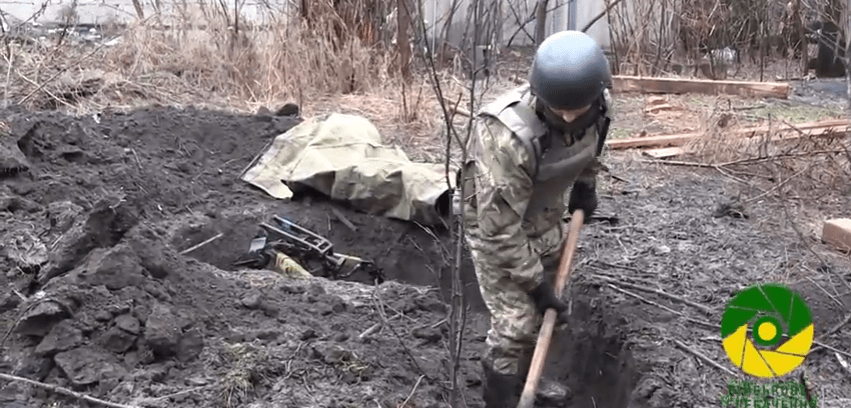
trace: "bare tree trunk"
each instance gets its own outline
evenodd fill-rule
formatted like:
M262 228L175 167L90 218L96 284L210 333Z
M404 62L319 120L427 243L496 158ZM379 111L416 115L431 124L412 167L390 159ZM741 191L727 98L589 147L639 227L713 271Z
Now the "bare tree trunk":
M137 16L139 20L144 20L144 10L142 5L139 0L132 0Z
M801 0L797 0L795 3L793 13L793 19L795 23L795 29L799 35L798 51L801 57L802 72L801 77L803 78L807 76L808 70L808 45L805 36L805 34L802 13L801 12Z
M548 0L538 0L536 11L536 47L542 43L546 37L546 24L547 10Z
M411 48L408 33L408 29L411 23L410 9L405 0L397 0L397 44L400 72L403 78L407 83L411 78L411 72L410 68L411 56Z

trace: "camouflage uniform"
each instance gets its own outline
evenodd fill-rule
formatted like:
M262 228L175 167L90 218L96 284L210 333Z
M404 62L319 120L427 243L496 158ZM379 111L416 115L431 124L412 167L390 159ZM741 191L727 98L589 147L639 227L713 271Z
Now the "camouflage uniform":
M553 138L545 156L537 160L534 151L540 148L521 135L539 135L546 132L545 125L534 114L534 99L526 85L516 89L483 109L478 116L468 148L470 159L466 165L464 218L467 244L470 250L483 298L491 314L491 327L487 336L485 361L499 374L525 376L534 348L541 319L528 293L543 279L545 266L549 270L556 270L564 237L565 192L578 179L594 185L599 166L598 137L595 126L588 127L580 141L563 143L566 137Z

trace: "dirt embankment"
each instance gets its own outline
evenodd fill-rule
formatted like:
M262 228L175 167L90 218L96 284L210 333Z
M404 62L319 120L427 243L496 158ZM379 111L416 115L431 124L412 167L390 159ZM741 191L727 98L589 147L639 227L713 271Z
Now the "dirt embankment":
M407 407L445 407L448 376L446 308L436 282L448 283L449 237L443 232L339 209L359 228L351 232L328 209L335 204L309 196L289 203L274 201L238 181L238 175L270 140L299 121L293 117L268 115L242 116L217 112L153 108L130 113L78 118L13 109L3 112L0 208L2 243L0 262L0 333L5 334L0 371L65 387L123 404L164 407L259 406L300 407L397 407L410 396ZM784 263L792 280L803 281L802 268L814 262L792 236L765 236L751 220L714 214L729 185L707 174L672 177L610 159L610 168L630 181L605 186L600 212L619 215L620 225L592 224L584 229L571 288L571 322L556 336L546 374L571 386L569 398L555 406L620 408L713 406L725 386L723 372L673 344L675 339L728 367L713 328L729 295L747 284L776 278L777 261L791 250L801 261ZM269 221L274 213L329 237L339 252L375 259L391 280L377 287L364 283L325 280L292 281L271 272L234 270L231 263L246 250L259 221ZM479 357L488 325L468 262L464 289L472 306L460 371L468 406L480 406ZM58 401L77 407L82 403L18 382L0 382L0 402L5 406L40 407ZM834 325L842 315L832 300L803 283L819 327ZM842 385L841 374L823 352L811 363L819 376ZM681 301L633 288L638 284L702 304L706 310L684 306ZM178 253L221 232L224 237L185 256ZM827 266L847 283L847 264Z
M299 203L275 203L237 181L238 175L272 138L299 122L295 117L265 115L251 116L160 108L97 117L71 118L55 113L32 114L19 110L5 112L7 131L2 140L9 153L2 185L3 223L2 330L11 332L4 342L3 372L86 392L110 400L154 406L241 406L257 399L287 398L280 406L356 406L372 398L388 407L397 405L418 377L406 348L416 349L417 363L432 376L440 376L443 330L440 324L445 306L437 293L389 282L374 293L370 286L343 286L324 280L256 285L271 272L224 272L245 250L260 221L270 221L271 214L287 215L311 229L329 222L323 210ZM22 384L3 384L3 403L36 406L57 396ZM400 234L391 220L376 220L376 247L415 253L413 240L390 245ZM379 308L409 344L403 343L387 329L360 336L379 321ZM177 253L210 237L209 231L225 233L220 241L189 254L203 262ZM436 401L439 394L431 383L420 385L424 398ZM385 257L380 264L392 274L403 261Z

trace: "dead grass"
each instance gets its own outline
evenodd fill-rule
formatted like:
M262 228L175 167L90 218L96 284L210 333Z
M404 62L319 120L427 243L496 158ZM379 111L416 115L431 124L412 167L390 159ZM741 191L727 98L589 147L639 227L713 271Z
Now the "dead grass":
M688 144L686 148L695 161L723 167L730 176L740 181L751 180L762 192L747 201L798 198L813 203L826 203L838 196L848 195L851 191L848 187L851 183L851 142L845 133L840 133L827 136L810 136L797 129L785 119L768 120L769 132L753 137L743 137L728 130L743 125L732 111L716 105L715 109L705 115L702 128L703 136Z
M221 343L216 345L215 351L206 356L206 363L211 366L226 366L230 368L226 374L221 377L217 385L217 394L222 407L229 408L239 406L248 398L254 395L255 386L266 380L276 372L275 362L266 349L251 343L239 343L233 344Z
M261 105L273 109L287 102L296 102L306 115L337 110L361 114L376 122L378 127L393 138L415 145L435 134L438 108L431 87L422 75L404 84L396 74L392 52L387 51L381 41L363 41L364 37L377 37L365 24L349 22L366 11L348 8L338 11L329 0L311 3L311 19L290 18L279 12L267 11L269 24L263 27L248 24L209 6L182 10L172 19L159 16L135 23L121 32L118 43L93 47L69 47L66 41L32 45L13 44L3 56L4 98L32 109L57 109L75 114L84 114L107 110L125 110L147 105L195 106L254 113Z

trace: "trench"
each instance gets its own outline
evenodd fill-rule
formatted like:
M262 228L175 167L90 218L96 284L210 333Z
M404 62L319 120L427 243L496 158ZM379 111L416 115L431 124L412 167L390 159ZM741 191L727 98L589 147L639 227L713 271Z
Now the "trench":
M567 386L570 391L565 399L548 406L571 408L631 408L635 406L631 400L640 378L639 367L629 347L628 321L620 312L617 305L607 301L595 287L579 282L570 289L568 322L563 329L555 331L548 356L544 377L557 381Z
M196 218L174 230L172 242L175 247L187 248L219 232L225 234L224 238L187 255L226 270L234 270L233 261L247 250L249 242L258 229L258 223L277 213L328 238L339 252L373 259L381 265L387 279L405 283L439 288L445 300L450 300L452 259L439 261L441 250L455 252L455 246L447 231L431 230L432 235L410 223L345 211L346 216L360 229L356 233L333 220L331 207L342 208L330 201L314 196L309 201L297 200L287 204L273 201L255 212L242 210L209 218ZM639 378L638 364L629 348L628 321L616 303L607 301L597 288L580 280L570 283L566 293L570 308L567 324L555 332L549 353L544 376L564 384L571 390L563 400L544 401L545 406L575 408L631 408L630 400ZM469 254L465 249L462 260L461 278L465 299L473 314L486 321L488 313L480 294L477 279ZM554 280L555 265L546 264L546 276ZM364 276L353 276L345 280L369 283Z

